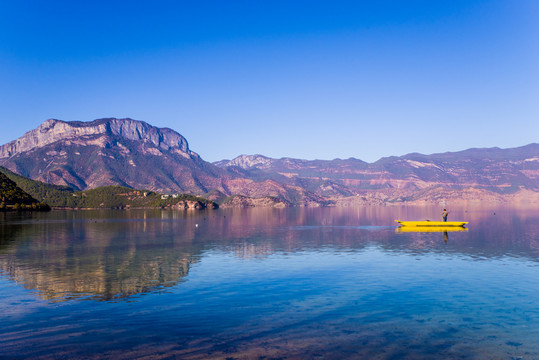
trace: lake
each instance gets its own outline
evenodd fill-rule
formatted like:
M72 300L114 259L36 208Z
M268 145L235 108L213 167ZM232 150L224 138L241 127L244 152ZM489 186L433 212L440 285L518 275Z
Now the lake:
M195 212L160 210L55 211L47 213L0 213L0 358L215 359L539 359L539 213L538 209L468 208L450 209L449 220L469 221L468 231L430 232L398 232L395 220L439 220L441 207L384 207L354 208L226 209Z

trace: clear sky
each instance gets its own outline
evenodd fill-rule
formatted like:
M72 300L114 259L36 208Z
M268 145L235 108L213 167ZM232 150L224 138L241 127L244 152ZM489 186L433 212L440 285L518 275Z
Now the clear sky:
M371 162L385 156L414 152L429 153L461 150L472 147L513 147L539 141L539 0L444 1L275 1L46 1L0 0L0 145L15 139L49 118L88 121L105 117L129 117L178 131L205 160L214 161L249 154L310 159L357 158Z

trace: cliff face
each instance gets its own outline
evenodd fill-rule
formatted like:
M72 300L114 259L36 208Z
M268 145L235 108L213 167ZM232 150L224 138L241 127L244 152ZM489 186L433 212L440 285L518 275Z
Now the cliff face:
M77 141L91 136L95 137L106 136L116 136L127 140L136 141L140 141L148 143L159 149L166 151L175 151L179 153L183 153L187 156L199 156L190 151L186 139L174 131L166 128L160 129L152 126L144 122L130 119L122 119L110 118L108 119L101 119L86 123L77 121L69 122L54 119L50 119L46 121L37 128L28 132L20 138L4 145L0 146L0 159L7 158L61 141Z

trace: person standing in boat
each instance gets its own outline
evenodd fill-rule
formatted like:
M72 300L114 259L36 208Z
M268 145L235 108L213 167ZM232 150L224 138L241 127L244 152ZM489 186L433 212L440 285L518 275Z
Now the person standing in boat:
M449 213L446 209L443 209L441 216L442 215L443 222L447 222L447 218Z

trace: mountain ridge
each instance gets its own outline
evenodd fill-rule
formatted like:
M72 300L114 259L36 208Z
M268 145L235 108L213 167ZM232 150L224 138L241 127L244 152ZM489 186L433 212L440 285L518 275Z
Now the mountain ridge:
M188 193L199 196L214 193L220 198L234 196L253 198L278 199L276 203L306 206L320 206L340 203L340 199L353 198L353 203L388 203L414 200L438 201L442 196L457 196L458 191L466 192L472 196L501 199L522 190L539 192L539 144L535 143L515 148L472 148L459 151L429 154L411 153L405 155L384 157L371 164L357 158L325 160L308 160L286 157L275 159L260 154L239 156L231 160L223 160L212 163L207 162L189 148L187 140L180 134L170 128L159 128L142 121L130 119L104 118L87 122L50 119L21 137L0 147L0 164L17 173L32 179L82 190L103 186L118 185L136 189L142 188L163 193ZM253 202L238 200L239 203L266 203L265 201Z
M275 159L264 157L264 167L248 163L249 155L242 155L232 160L217 162L216 166L232 168L240 167L245 175L251 174L261 179L265 177L275 178L275 174L280 174L292 179L311 179L322 176L341 185L346 184L356 189L369 188L373 190L387 187L396 188L411 186L422 188L438 184L463 187L476 186L499 190L505 188L521 186L535 191L539 191L539 144L533 143L521 147L505 149L495 148L475 148L454 152L437 153L428 155L417 153L412 153L401 156L384 157L373 163L367 163L355 158L343 160L303 160L287 158Z
M270 179L259 181L243 177L238 173L217 167L201 159L199 155L189 149L187 140L176 131L166 128L158 128L142 121L130 119L103 118L88 122L68 122L60 120L50 119L21 137L0 147L0 164L20 175L48 183L67 186L80 190L112 185L118 185L136 189L142 188L163 193L188 193L201 196L216 190L228 196L237 195L252 197L277 197L290 203L315 204L323 199L298 187L281 184Z
M539 151L539 143L531 143L524 145L515 147L501 148L496 146L490 147L475 147L454 151L438 152L426 154L417 152L413 152L402 155L391 155L382 157L372 162L368 162L355 157L341 158L339 157L331 159L308 159L288 157L273 158L262 154L242 154L237 156L232 159L223 159L212 162L212 164L219 166L225 166L228 162L231 165L240 161L240 158L262 158L268 160L283 160L287 159L292 160L298 160L308 162L325 162L355 160L363 162L367 164L373 164L388 159L402 158L416 156L423 157L442 156L455 154L476 153L495 151L508 152L513 151L517 151L522 149L533 148L533 151Z
M99 135L107 134L120 136L128 140L139 140L148 141L161 148L166 150L171 149L177 149L189 155L198 157L199 155L189 150L187 140L182 136L176 132L168 128L160 128L160 133L154 127L144 122L127 118L122 119L110 118L102 118L90 122L72 121L69 122L56 119L48 119L37 128L26 133L21 137L6 144L0 146L0 158L4 158L13 156L23 152L29 151L37 147L42 147L62 140L77 139L84 136Z

